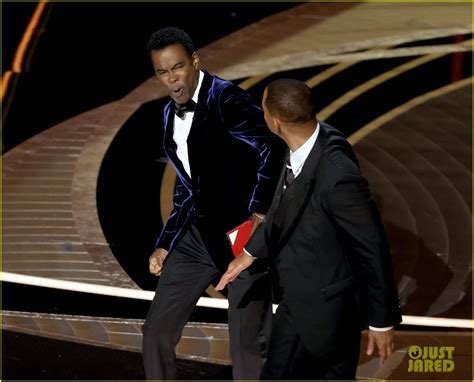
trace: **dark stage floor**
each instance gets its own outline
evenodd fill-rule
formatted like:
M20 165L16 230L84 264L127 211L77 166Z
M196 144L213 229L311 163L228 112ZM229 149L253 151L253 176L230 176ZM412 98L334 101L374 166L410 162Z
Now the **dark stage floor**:
M7 331L3 330L2 375L2 380L134 380L145 380L141 353L111 349L103 347L88 345ZM178 379L189 380L232 380L231 367L187 360L177 360Z

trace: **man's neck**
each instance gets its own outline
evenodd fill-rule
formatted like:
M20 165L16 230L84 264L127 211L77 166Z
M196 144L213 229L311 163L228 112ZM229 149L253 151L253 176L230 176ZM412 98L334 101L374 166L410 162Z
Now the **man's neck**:
M287 127L287 133L285 139L284 139L291 151L294 152L299 148L312 136L316 129L317 125L317 121L312 121L307 123L293 126Z

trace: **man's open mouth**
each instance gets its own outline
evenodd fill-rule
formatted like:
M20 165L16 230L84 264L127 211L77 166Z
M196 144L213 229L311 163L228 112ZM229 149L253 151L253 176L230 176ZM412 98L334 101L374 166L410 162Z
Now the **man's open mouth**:
M181 96L183 92L183 88L181 87L179 88L173 89L171 90L171 94L173 97L177 97Z

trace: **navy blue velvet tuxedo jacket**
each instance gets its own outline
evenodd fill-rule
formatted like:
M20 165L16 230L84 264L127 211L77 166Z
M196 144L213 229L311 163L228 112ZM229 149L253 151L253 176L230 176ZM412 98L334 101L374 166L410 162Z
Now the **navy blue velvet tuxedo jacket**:
M177 180L172 211L156 243L156 248L172 249L191 222L197 224L205 243L218 267L225 269L232 256L225 233L250 217L251 212L266 213L271 203L278 178L285 150L281 140L271 133L264 121L262 110L256 105L249 94L230 82L204 72L204 78L201 86L190 132L187 140L191 179L176 154L177 147L173 139L174 112L172 101L164 109L164 149L177 174Z
M338 346L347 346L348 332L356 333L367 325L381 328L397 325L401 320L401 315L388 242L379 212L370 194L368 183L360 172L357 160L350 145L339 131L320 121L320 130L317 140L304 165L301 172L283 193L283 169L271 208L266 217L245 247L254 257L269 257L275 259L283 301L288 308L303 342L314 355L319 356Z

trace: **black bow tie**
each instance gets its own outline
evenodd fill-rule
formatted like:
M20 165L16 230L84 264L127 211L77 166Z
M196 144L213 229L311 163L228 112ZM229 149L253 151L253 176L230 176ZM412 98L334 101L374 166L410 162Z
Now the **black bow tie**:
M182 119L184 119L185 113L188 112L194 112L196 108L196 104L191 98L190 100L184 104L179 104L175 102L174 105L174 111L177 116Z

